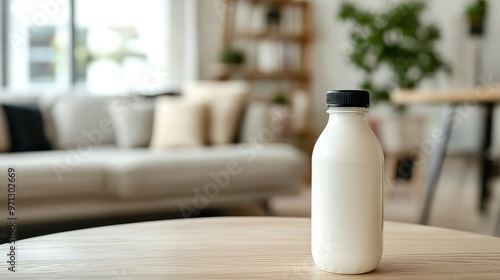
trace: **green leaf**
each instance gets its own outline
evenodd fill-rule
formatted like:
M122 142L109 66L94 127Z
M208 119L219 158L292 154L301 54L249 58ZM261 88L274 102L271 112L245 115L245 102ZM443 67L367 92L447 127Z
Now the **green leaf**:
M424 2L403 2L384 11L378 12L360 10L354 5L347 3L342 4L338 14L339 19L352 24L350 36L353 47L348 55L350 62L358 69L364 73L365 78L361 86L370 91L374 101L388 99L389 93L396 88L413 88L418 86L424 79L433 77L439 72L451 73L451 68L437 51L436 44L440 37L440 31L436 25L426 23L422 18L422 14L426 7ZM387 81L377 81L377 87L373 81L374 73L385 67L392 73Z

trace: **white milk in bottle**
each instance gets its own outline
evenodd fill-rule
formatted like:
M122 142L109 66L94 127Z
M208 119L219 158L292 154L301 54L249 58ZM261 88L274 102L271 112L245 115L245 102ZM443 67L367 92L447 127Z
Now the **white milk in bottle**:
M314 261L319 268L325 271L342 274L360 274L374 270L380 261L383 248L383 153L380 143L369 126L366 117L370 103L368 91L359 90L332 90L327 93L327 105L329 116L328 124L316 142L312 157L312 195L311 224L311 248Z

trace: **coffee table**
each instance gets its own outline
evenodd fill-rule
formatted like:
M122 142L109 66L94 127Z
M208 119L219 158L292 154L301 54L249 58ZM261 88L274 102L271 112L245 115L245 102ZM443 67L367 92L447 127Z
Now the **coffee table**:
M6 267L7 244L0 245L0 279L291 279L496 279L500 278L500 238L486 236L434 227L390 222L385 222L384 253L381 263L376 270L368 274L353 276L336 275L321 271L314 266L310 253L310 218L248 217L226 217L160 221L111 226L54 234L18 241L16 273L9 272Z

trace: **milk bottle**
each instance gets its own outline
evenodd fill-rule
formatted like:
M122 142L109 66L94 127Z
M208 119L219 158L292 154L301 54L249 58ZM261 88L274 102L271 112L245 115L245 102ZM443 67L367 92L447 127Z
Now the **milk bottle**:
M315 264L324 271L341 274L359 274L368 272L376 268L382 256L383 240L383 152L379 142L369 126L366 117L370 103L368 91L359 90L332 90L327 93L327 105L329 116L328 124L316 142L312 157L312 179L311 244L312 254Z

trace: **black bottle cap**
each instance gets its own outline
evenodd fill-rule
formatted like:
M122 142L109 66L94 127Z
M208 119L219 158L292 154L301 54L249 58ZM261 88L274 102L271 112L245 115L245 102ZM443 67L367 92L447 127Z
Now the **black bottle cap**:
M369 92L364 90L329 90L326 95L326 99L327 107L370 107L370 101Z

